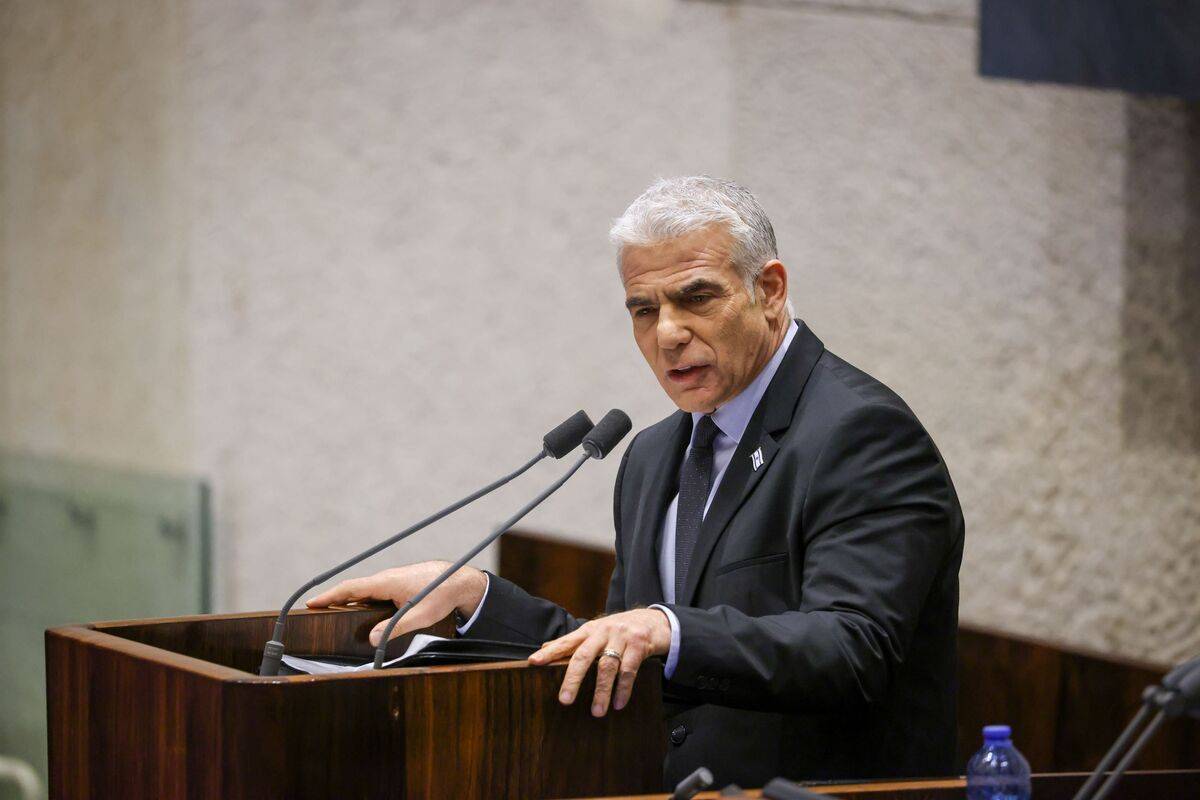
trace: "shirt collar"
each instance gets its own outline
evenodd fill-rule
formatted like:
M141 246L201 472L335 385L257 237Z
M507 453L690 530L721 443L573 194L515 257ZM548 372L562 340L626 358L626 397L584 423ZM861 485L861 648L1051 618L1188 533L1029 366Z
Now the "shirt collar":
M745 389L733 398L715 410L712 414L713 421L724 435L739 444L744 431L783 359L798 330L798 324L792 320L783 340L768 363ZM692 412L693 436L697 425L704 414L699 412Z

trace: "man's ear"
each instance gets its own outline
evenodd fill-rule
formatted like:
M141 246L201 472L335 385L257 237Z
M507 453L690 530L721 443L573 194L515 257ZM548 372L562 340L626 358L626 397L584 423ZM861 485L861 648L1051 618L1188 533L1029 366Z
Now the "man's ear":
M767 262L764 266L756 282L756 289L759 301L763 304L768 320L773 321L785 316L788 297L788 278L786 268L778 259Z

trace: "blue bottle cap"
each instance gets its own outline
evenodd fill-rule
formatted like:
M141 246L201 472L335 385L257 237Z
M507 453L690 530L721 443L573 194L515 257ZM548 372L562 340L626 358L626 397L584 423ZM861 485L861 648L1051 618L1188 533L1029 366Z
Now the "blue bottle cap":
M988 725L983 727L983 734L985 741L1003 741L1011 739L1011 728L1007 725Z

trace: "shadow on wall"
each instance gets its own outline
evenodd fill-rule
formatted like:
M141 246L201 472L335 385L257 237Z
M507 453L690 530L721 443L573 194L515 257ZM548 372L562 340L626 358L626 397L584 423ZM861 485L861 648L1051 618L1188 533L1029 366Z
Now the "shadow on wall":
M1134 449L1160 448L1191 453L1200 452L1200 102L1131 98L1127 104L1127 171L1125 179L1126 231L1124 278L1121 421L1124 446Z

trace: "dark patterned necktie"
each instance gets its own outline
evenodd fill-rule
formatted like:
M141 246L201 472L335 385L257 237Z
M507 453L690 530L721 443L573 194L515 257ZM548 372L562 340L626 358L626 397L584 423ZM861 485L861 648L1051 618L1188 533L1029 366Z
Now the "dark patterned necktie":
M675 602L680 602L687 573L703 519L705 507L712 484L713 458L713 441L720 431L709 415L704 415L697 424L690 452L680 471L680 478L676 525L675 550Z

